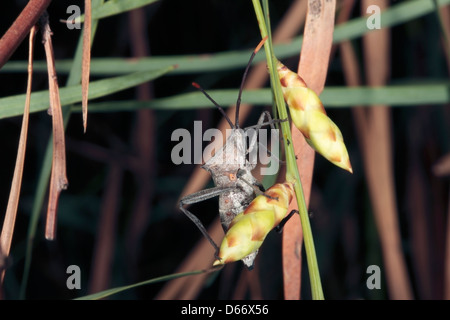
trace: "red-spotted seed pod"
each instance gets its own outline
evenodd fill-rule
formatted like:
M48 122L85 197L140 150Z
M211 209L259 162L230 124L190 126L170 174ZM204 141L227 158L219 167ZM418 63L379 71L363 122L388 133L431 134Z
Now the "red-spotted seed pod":
M240 260L249 254L257 251L267 235L273 228L279 225L282 220L286 217L289 205L294 195L294 187L292 183L287 182L276 184L267 190L264 195L260 195L255 198L245 210L234 218L220 246L219 257L213 264L214 266L236 261Z
M310 146L331 162L339 167L352 173L352 168L344 141L341 132L335 123L328 117L321 101L315 92L308 88L304 80L296 73L290 70L280 62L278 60L277 69L282 87L284 98L289 108L292 120L294 124L301 132Z

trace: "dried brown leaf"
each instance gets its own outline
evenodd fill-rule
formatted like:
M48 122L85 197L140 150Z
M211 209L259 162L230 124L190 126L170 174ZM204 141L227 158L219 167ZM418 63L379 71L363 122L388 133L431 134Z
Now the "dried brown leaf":
M336 1L314 0L308 1L308 10L299 64L298 73L305 81L309 87L319 95L323 90L327 73L331 50L334 25ZM283 235L283 267L284 289L285 299L290 300L300 300L301 273L301 250L302 236L300 219L292 219L285 225ZM315 154L313 149L309 146L304 138L296 128L291 128L294 149L297 156L297 165L299 169L300 177L305 198L306 204L308 207L310 197ZM297 204L294 200L288 210L294 209Z
M19 200L22 181L23 171L25 158L27 138L31 93L32 83L33 61L34 39L37 28L34 25L31 29L29 39L29 53L28 72L27 91L21 130L18 149L14 173L7 207L4 219L2 230L0 237L0 260L4 260L9 256L13 235ZM0 288L3 283L5 272L5 268L0 268Z
M67 188L68 182L66 175L66 167L65 144L64 127L57 78L55 67L54 54L51 38L52 33L49 24L47 14L44 18L42 34L43 34L43 42L46 56L49 82L50 108L50 112L52 117L53 139L53 154L48 207L45 234L46 239L50 240L54 240L56 233L56 225L58 202L61 191Z
M361 122L358 126L358 136L362 136L363 159L376 220L380 236L390 296L394 299L412 299L412 294L405 262L402 251L399 227L397 217L397 207L395 195L395 183L393 177L390 109L386 106L375 106L365 111L359 110L358 118ZM381 29L366 34L363 38L363 44L367 84L373 86L385 85L390 73L390 29ZM382 10L388 7L388 1L363 0L361 4L362 15L366 15L366 10L369 5L377 5Z
M91 0L85 0L85 18L84 22L83 43L82 66L82 74L81 78L82 92L82 112L83 124L84 132L86 132L87 126L88 102L89 80L90 71L91 43Z

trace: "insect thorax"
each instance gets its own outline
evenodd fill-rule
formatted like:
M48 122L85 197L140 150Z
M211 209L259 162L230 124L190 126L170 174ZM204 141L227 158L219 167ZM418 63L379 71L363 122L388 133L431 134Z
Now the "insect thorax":
M223 193L219 198L219 211L223 228L226 231L233 218L245 209L255 197L254 190L250 184L254 184L257 180L252 176L251 171L254 167L246 159L247 153L245 131L241 129L233 129L226 141L226 144L212 157L202 166L205 170L209 171L216 186L227 187L236 187L235 190ZM238 171L240 172L239 178Z

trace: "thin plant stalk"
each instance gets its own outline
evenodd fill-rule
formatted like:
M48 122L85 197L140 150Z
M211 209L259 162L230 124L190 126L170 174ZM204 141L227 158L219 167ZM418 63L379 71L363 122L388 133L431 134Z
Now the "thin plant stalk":
M82 69L82 76L81 80L82 88L82 111L83 125L84 133L86 133L87 125L88 103L89 81L90 68L91 52L91 24L92 20L91 15L91 0L85 0L85 16L83 38L83 46Z
M312 296L313 300L320 300L324 299L320 276L311 228L305 200L301 183L300 177L296 163L295 153L291 142L292 140L290 129L289 122L282 122L280 125L283 133L287 167L286 176L286 180L294 182L294 188L298 206L304 237L305 248L309 273L311 286ZM280 119L287 119L288 116L282 92L280 81L276 69L276 57L274 56L272 44L270 37L264 46L266 54L269 73L277 107L278 115ZM269 36L267 29L266 23L260 2L257 0L252 0L259 25L262 39Z
M143 281L129 285L118 287L113 288L103 291L84 296L74 299L77 300L95 300L102 299L121 292L132 289L151 284L157 283L159 282L172 280L177 278L196 275L207 274L220 270L216 268L212 268L205 270L197 270L188 272L178 273L163 276Z

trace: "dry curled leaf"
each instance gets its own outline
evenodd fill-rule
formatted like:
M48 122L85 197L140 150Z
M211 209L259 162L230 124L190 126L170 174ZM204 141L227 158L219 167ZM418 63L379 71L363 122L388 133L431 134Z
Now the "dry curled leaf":
M58 202L61 191L67 189L68 181L66 175L65 135L63 119L56 72L53 48L51 38L52 33L50 28L47 13L42 17L43 21L42 26L43 41L46 57L49 82L50 108L52 120L53 136L53 154L48 207L45 234L45 238L52 241L56 235L56 225Z

